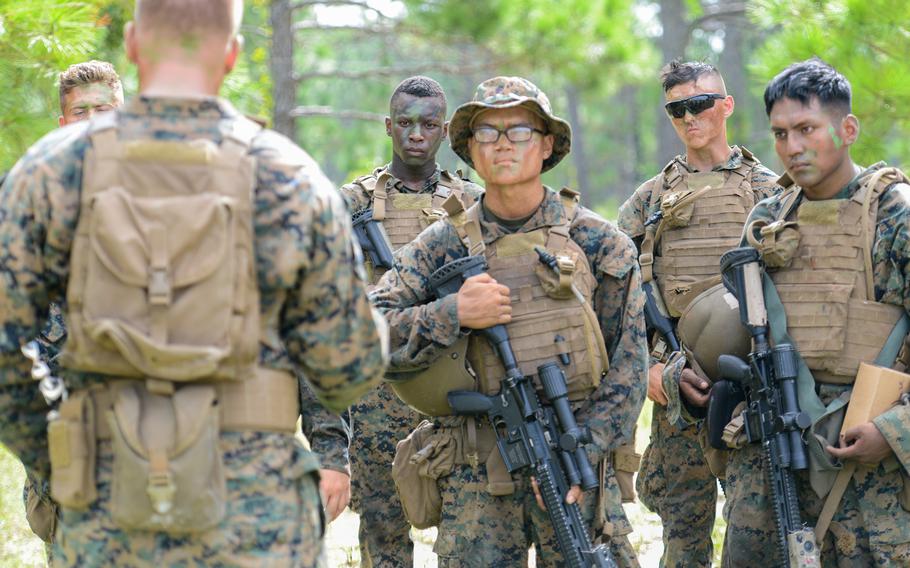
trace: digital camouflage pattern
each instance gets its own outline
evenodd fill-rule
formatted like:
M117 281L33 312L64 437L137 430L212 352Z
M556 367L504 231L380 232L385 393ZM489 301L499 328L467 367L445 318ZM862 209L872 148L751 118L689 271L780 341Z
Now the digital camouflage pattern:
M224 432L220 439L226 471L230 472L227 483L226 515L221 524L212 530L188 536L170 536L166 533L146 531L123 531L114 525L109 514L112 467L112 451L109 441L100 442L97 472L99 497L86 512L64 509L54 544L55 561L64 566L253 566L315 567L323 554L320 540L324 530L324 521L318 487L317 459L292 437L256 432Z
M536 564L537 568L558 568L565 565L556 537L546 512L536 503L528 475L514 476L516 491L511 495L495 497L486 492L486 467L480 463L476 472L468 464L457 465L451 474L438 480L442 499L442 518L434 551L438 554L438 568L478 568L527 566L528 543L535 542ZM595 544L608 544L612 556L620 567L638 566L635 552L626 535L632 530L621 510L607 506L606 522L599 534L592 535ZM590 528L596 515L597 496L589 492L581 505L582 515ZM621 497L619 488L611 475L607 484L605 502L620 504Z
M453 151L469 166L474 167L466 141L472 136L472 123L475 116L483 110L493 108L507 108L522 106L527 108L546 121L548 134L554 135L552 154L543 161L542 173L554 168L571 150L571 128L569 124L553 114L550 102L546 94L531 82L521 77L495 77L482 82L476 89L473 100L461 105L455 112L449 124L449 135Z
M860 467L849 485L824 541L820 545L823 567L910 566L910 512L903 507L910 505L902 496L910 486L910 406L900 403L873 420L895 453L896 461L889 458L873 469ZM759 557L764 557L773 547L774 525L759 445L750 445L732 453L727 468L726 502L723 513L728 522L722 564L728 567L742 566ZM895 184L885 190L880 197L872 255L876 301L901 306L910 314L910 185ZM806 472L796 472L797 493L803 522L814 527L824 501L810 488ZM783 204L779 196L761 202L752 212L750 219L775 220ZM845 391L846 386L818 384L819 397L825 405ZM836 197L849 198L860 188L859 179L854 179ZM884 164L876 164L859 177L864 177Z
M257 180L254 197L255 258L262 313L280 315L265 328L260 359L263 366L302 372L325 407L338 413L375 385L383 373L382 327L368 303L358 249L352 242L350 219L341 199L308 155L279 134L264 130L254 138L250 153L257 158ZM34 336L48 316L49 302L64 299L69 275L69 254L79 209L79 193L90 124L84 122L56 130L39 141L13 169L0 195L0 241L3 245L0 286L0 440L33 471L48 472L44 403L28 376L28 365L18 346ZM235 525L229 516L223 526L197 538L230 543L226 550L261 554L260 565L274 545L277 563L288 555L287 531L315 543L319 534L310 530L317 500L312 473L319 462L304 451L289 433L222 433L228 482L234 490L230 511L238 515L267 510L277 518L293 503L302 513L284 515L283 532L250 530L239 516L233 537L223 528ZM220 142L224 125L245 119L228 103L220 99L184 100L139 97L119 111L118 128L122 139L149 137L168 140L207 139ZM59 528L59 551L66 563L110 563L134 537L145 542L142 555L132 557L134 562L160 564L158 553L191 558L202 550L163 535L110 532L95 534L90 524L105 520L66 511ZM61 371L71 391L91 381L108 380L104 376ZM256 477L269 491L245 493L247 478ZM109 449L99 455L99 464L110 458ZM104 510L102 500L94 511Z
M570 237L585 253L598 284L593 297L593 306L601 326L610 358L610 370L599 386L576 410L576 420L590 428L595 441L586 448L593 464L600 462L617 447L631 439L632 430L643 402L646 388L647 351L643 314L644 301L633 243L611 224L586 208L580 207L570 225ZM422 369L432 364L442 351L470 331L459 326L455 295L433 301L428 276L438 268L468 254L452 224L445 220L431 225L410 244L395 252L396 269L387 272L370 296L390 324L391 369L398 371ZM497 550L521 550L531 544L529 519L504 505L507 500L527 508L535 500L524 484L509 498L480 496L482 485L456 477L440 479L440 487L449 497L443 506L443 519L436 545L437 552L463 562L495 556ZM519 231L524 232L565 223L565 211L558 194L547 187L543 202ZM618 492L606 495L605 506L613 538L625 542L631 527L625 517ZM492 220L481 218L481 232L487 245L507 234L507 229ZM479 498L488 500L484 519L468 513ZM490 523L512 528L490 534ZM614 475L610 467L608 486L615 486ZM543 556L550 554L549 543L544 543ZM587 500L595 501L596 495L588 495Z
M391 474L397 442L408 436L421 420L419 413L411 409L396 396L388 384L380 384L349 409L353 435L351 445L352 498L350 507L360 515L359 538L362 566L391 567L410 567L413 563L413 550L409 535L411 526L404 515ZM352 182L341 187L341 192L353 213L371 205L371 195L359 184ZM436 172L428 179L419 193L431 194L436 191L442 172L437 166ZM475 184L465 181L463 187L465 193L476 201L484 191ZM396 192L415 193L394 177L389 181ZM377 179L391 168L389 163L374 170L370 176Z
M642 503L660 516L663 528L662 536L664 547L661 566L671 567L710 566L712 552L711 536L716 512L717 482L708 465L704 453L706 438L700 423L681 429L668 419L668 408L653 404L650 442L643 455L636 481L636 490ZM617 223L620 229L633 238L639 246L645 231L645 220L660 207L651 208L652 191L663 187L663 172L642 184L620 208ZM750 183L758 201L776 194L780 191L776 174L757 162L751 173ZM726 162L712 169L720 172L736 170L742 165L743 154L739 147L733 145L733 150ZM669 393L667 397L677 402L669 408L688 417L676 393ZM679 155L672 160L691 172L695 171L688 165L685 155Z

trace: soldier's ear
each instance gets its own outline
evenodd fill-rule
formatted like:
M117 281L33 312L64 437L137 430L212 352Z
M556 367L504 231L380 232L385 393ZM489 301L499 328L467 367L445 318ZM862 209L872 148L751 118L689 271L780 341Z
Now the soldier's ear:
M239 55L242 49L243 43L243 39L242 35L238 34L228 43L225 59L225 74L229 74L236 64Z
M548 159L552 155L555 138L553 134L548 134L544 136L542 141L543 145L542 147L544 160Z
M385 117L385 127L387 136L391 137L392 135L392 126L391 117Z
M125 49L128 60L134 64L138 65L138 49L136 37L136 32L134 23L131 21L125 24L124 29L124 39Z
M442 139L443 139L447 138L448 134L449 125L449 121L445 121L443 125L442 135Z
M843 134L843 142L845 146L850 146L857 141L860 130L859 122L856 116L852 114L847 114L842 120L841 127Z

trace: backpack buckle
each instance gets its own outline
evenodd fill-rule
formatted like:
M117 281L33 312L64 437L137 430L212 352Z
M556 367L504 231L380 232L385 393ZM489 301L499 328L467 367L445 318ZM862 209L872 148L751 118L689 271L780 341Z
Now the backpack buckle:
M172 292L168 276L167 270L163 268L152 268L149 276L148 289L149 302L153 305L164 306L171 304Z

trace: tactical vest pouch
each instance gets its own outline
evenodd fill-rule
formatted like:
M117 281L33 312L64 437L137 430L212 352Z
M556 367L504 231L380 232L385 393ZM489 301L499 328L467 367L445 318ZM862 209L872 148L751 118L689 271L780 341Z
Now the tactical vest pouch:
M107 411L107 420L111 431L114 458L111 497L111 513L115 525L121 529L161 531L176 535L189 534L207 530L217 525L224 517L226 504L226 482L219 442L219 415L215 387L211 385L189 385L178 389L171 395L152 394L142 382L128 382L115 388L113 410Z
M745 232L748 241L760 254L766 265L771 268L782 268L789 265L798 248L800 237L796 222L789 222L780 220L769 223L763 220L756 220L751 223ZM760 240L755 236L756 232L761 236Z
M398 443L392 467L392 475L401 504L408 521L416 528L423 529L438 525L441 519L441 510L442 502L436 479L450 474L455 464L456 445L455 440L448 429L437 430L431 422L423 420L409 436Z
M541 263L536 263L534 269L537 276L544 291L549 297L560 300L565 300L570 299L575 295L572 290L572 286L578 254L574 252L556 254L557 267L560 270L558 275L549 267Z
M694 212L695 203L694 199L687 199L696 192L688 189L666 193L661 200L660 208L663 214L661 224L663 228L668 229L679 228L688 226Z
M93 401L86 391L75 393L62 403L59 409L60 417L48 423L48 441L51 466L51 497L62 506L70 509L83 510L93 503L97 497L95 472L96 468L95 410Z

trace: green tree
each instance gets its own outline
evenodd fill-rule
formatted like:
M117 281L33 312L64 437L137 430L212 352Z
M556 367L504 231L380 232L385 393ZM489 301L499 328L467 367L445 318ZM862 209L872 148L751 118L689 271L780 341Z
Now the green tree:
M810 0L755 0L749 14L757 24L773 32L760 49L753 70L756 77L766 82L792 62L818 56L835 67L849 79L853 88L853 108L861 123L862 132L853 152L854 160L867 165L884 158L893 164L910 163L910 141L906 135L910 127L910 115L906 112L910 105L910 4L903 0L832 0L825 2Z

